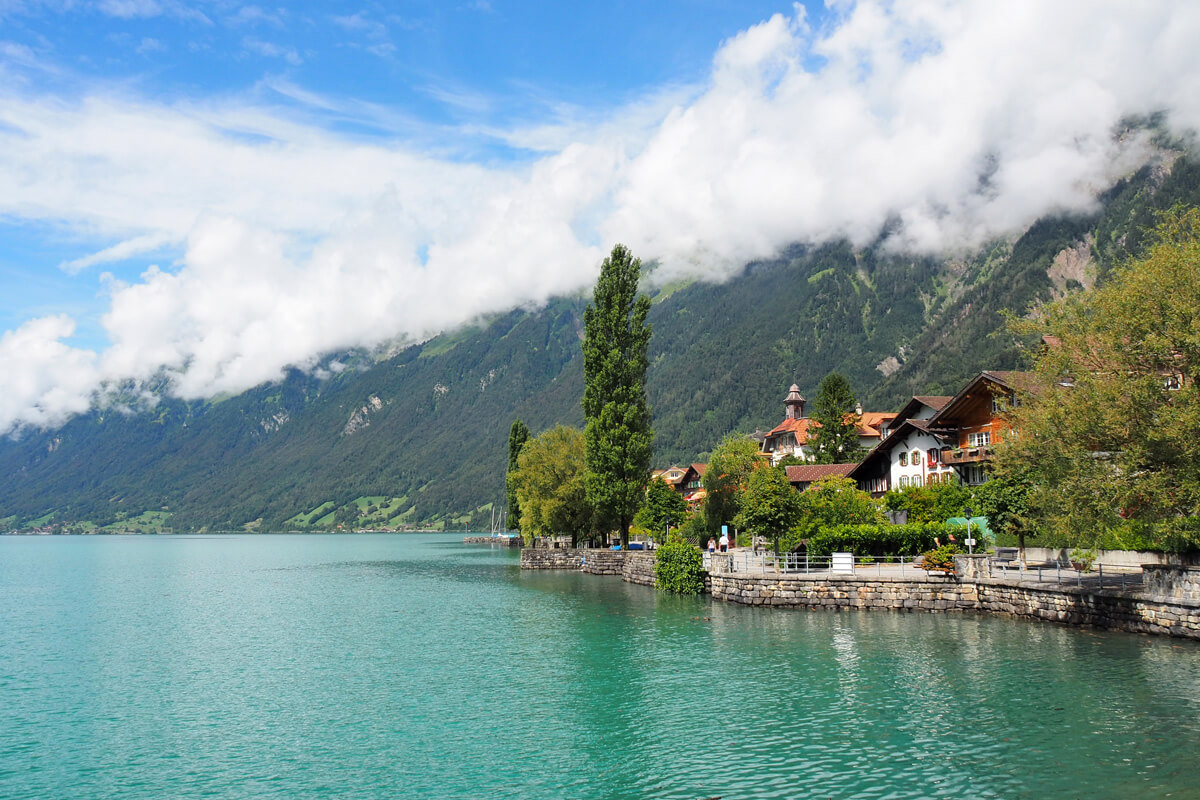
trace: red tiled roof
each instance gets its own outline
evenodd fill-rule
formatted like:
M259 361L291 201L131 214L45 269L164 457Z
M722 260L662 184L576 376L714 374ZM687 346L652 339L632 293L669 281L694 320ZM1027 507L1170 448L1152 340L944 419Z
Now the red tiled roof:
M897 414L892 412L863 412L858 425L858 435L863 436L880 436L880 426L885 423L889 422L896 418Z
M808 433L810 425L814 427L820 427L818 423L809 418L799 418L797 419L786 419L770 431L767 435L770 436L788 432L794 432L798 445L806 444L808 440Z
M792 483L810 483L831 476L846 476L855 468L856 464L829 464L825 465L790 465L785 468L788 480Z

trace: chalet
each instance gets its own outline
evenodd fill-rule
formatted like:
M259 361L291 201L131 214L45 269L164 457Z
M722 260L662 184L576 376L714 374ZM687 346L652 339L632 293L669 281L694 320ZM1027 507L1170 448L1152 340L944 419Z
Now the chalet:
M891 489L927 485L957 479L968 484L980 484L988 478L985 463L991 459L990 445L1006 427L1001 412L1016 400L1016 393L1025 373L990 371L978 374L954 397L932 396L914 397L886 427L886 436L848 475L858 482L860 488L877 496Z
M992 457L991 446L1008 427L1002 416L1004 410L1017 402L1017 392L1028 382L1027 373L1010 371L984 371L974 378L930 420L930 424L942 431L952 440L943 453L944 462L956 469L962 482L973 485L987 481L985 465Z
M690 503L697 503L703 498L702 479L707 465L694 463L684 467L674 465L666 469L655 470L651 471L651 479L660 478L669 486L682 496Z

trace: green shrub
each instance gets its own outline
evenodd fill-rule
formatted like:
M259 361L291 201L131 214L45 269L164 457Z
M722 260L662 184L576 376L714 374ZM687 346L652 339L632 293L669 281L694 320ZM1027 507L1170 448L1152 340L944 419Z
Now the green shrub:
M954 556L965 552L955 544L945 544L922 554L924 569L939 569L954 570Z
M820 528L808 538L808 553L814 556L826 556L833 552L850 552L858 556L915 556L936 546L935 538L945 542L956 529L943 523L912 523L904 525L842 525Z
M701 594L704 588L703 575L703 557L700 549L686 541L681 537L672 532L667 542L656 550L655 565L655 583L656 589L682 594Z

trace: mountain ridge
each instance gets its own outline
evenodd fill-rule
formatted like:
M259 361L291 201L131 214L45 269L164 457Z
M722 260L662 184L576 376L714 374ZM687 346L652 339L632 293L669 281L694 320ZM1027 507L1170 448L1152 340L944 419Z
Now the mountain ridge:
M536 433L557 423L581 425L582 370L579 346L585 297L556 298L539 310L511 310L418 344L387 351L332 354L321 362L346 365L340 372L289 370L283 380L218 400L186 401L163 396L149 409L96 408L56 429L0 441L0 528L172 530L318 529L419 525L479 527L502 499L508 425L519 416ZM774 426L786 387L796 381L808 395L831 369L847 374L868 409L895 408L913 394L953 393L975 371L1018 367L1020 347L1000 334L1002 310L1025 313L1030 306L1098 279L1139 248L1157 209L1200 201L1200 171L1191 155L1168 151L1103 193L1091 215L1043 218L1022 233L951 260L894 254L879 246L857 249L844 242L788 248L780 257L748 263L739 276L721 284L680 282L656 291L650 319L654 327L647 384L655 419L657 464L701 460L725 432Z

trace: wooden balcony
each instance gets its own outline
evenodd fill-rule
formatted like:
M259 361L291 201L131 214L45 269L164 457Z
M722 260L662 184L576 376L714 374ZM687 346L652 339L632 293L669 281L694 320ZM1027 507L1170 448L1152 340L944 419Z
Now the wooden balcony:
M954 465L983 462L992 459L992 449L989 445L970 448L942 449L941 454L942 462L947 465Z

